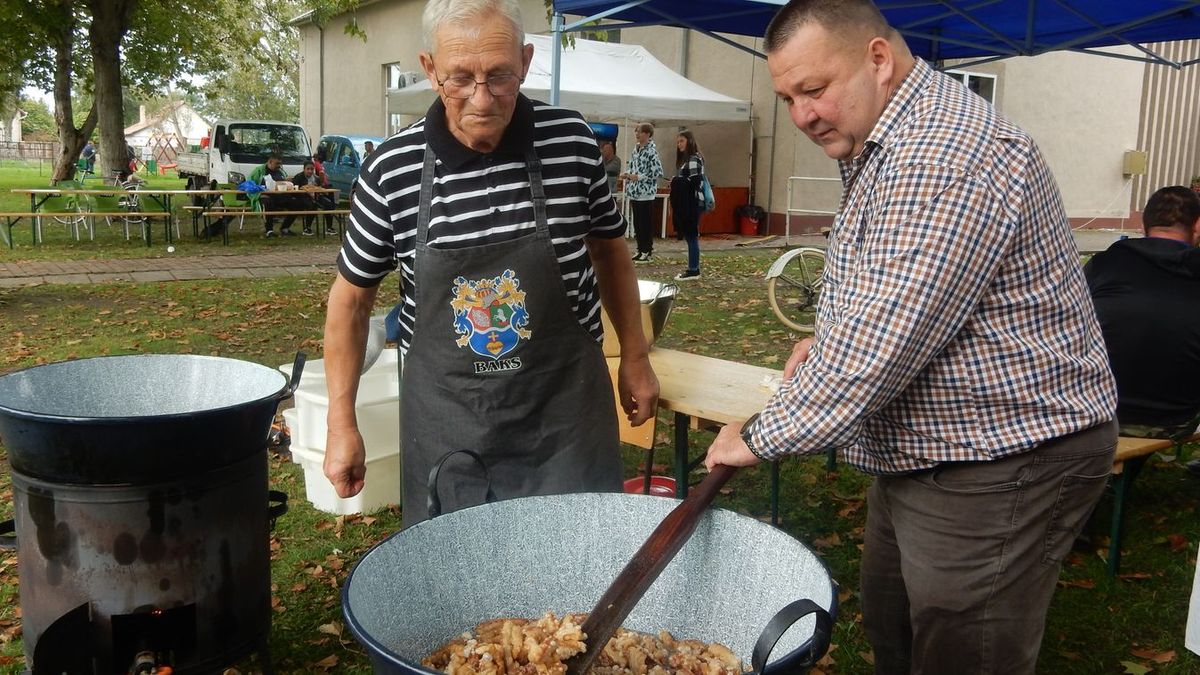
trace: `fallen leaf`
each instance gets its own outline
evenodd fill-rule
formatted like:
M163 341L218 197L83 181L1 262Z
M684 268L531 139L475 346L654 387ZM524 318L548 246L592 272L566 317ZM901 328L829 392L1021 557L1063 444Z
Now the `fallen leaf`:
M1152 661L1156 663L1168 663L1175 659L1176 651L1172 650L1161 652L1149 649L1136 649L1131 649L1130 654L1136 657Z
M1062 580L1060 579L1057 584L1062 587L1073 587L1087 589L1095 589L1095 582L1090 579L1084 579L1072 581L1070 580Z
M1187 548L1188 542L1184 536L1177 534L1172 534L1167 536L1167 541L1171 551L1176 552Z
M341 624L336 621L321 625L317 628L319 632L340 637L342 630Z
M1119 574L1118 578L1129 580L1145 579L1149 579L1153 577L1150 573L1140 572L1134 572L1128 573Z
M1123 672L1130 675L1145 675L1152 670L1148 667L1135 662L1122 660L1120 663L1125 669Z
M315 667L327 670L332 668L338 665L339 659L337 655L332 655L312 664Z
M842 542L840 536L835 532L826 537L814 539L812 542L813 546L819 549L825 549L840 546Z

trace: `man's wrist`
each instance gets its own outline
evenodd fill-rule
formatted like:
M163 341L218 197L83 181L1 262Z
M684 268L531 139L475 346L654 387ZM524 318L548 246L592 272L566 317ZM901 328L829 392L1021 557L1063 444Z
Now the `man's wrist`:
M744 422L740 432L740 435L744 443L754 456L763 461L771 461L762 454L756 446L752 438L752 431L759 418L760 413L756 413Z

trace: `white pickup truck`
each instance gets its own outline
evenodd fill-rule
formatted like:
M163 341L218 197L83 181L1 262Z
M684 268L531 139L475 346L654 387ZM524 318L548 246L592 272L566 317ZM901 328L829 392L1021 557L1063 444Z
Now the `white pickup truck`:
M297 124L259 120L218 120L214 126L209 146L200 152L179 154L176 160L178 175L188 180L187 189L206 189L218 184L238 184L245 180L256 167L265 163L268 156L275 152L283 158L283 170L289 177L301 171L305 162L311 159L312 153L309 139L303 128Z

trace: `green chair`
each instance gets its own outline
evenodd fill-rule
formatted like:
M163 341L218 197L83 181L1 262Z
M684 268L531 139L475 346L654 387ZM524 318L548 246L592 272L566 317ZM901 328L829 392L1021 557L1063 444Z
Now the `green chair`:
M238 229L242 230L244 226L244 220L245 214L251 210L250 204L242 195L236 194L222 194L220 197L221 208L238 212L239 218ZM237 186L230 183L218 184L217 189L222 190L236 190Z
M87 220L80 214L79 203L74 195L51 195L40 202L37 211L53 216L54 221L69 227L75 241L80 241L79 225ZM37 243L43 243L42 218L39 216L34 219L34 225ZM60 181L53 186L65 189L82 189L82 185L74 181ZM94 240L94 231L89 228L90 235Z
M121 194L119 190L115 190L112 194L100 195L88 195L90 206L90 210L101 213L118 213L131 210L127 197ZM143 239L146 239L145 224L145 219L138 216L117 216L121 220L126 241L130 240L130 225L142 226ZM112 229L114 216L104 216L109 228ZM94 217L92 230L94 231Z

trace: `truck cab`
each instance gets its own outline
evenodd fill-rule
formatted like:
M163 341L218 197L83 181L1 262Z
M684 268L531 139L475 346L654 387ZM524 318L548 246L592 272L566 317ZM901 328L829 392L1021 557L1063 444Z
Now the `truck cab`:
M296 124L262 120L220 120L214 125L209 147L202 153L182 153L178 161L180 176L188 178L188 188L199 189L216 184L240 184L256 167L265 163L268 156L275 152L283 158L283 170L289 177L300 172L305 162L311 159L312 152L308 137L303 128Z

